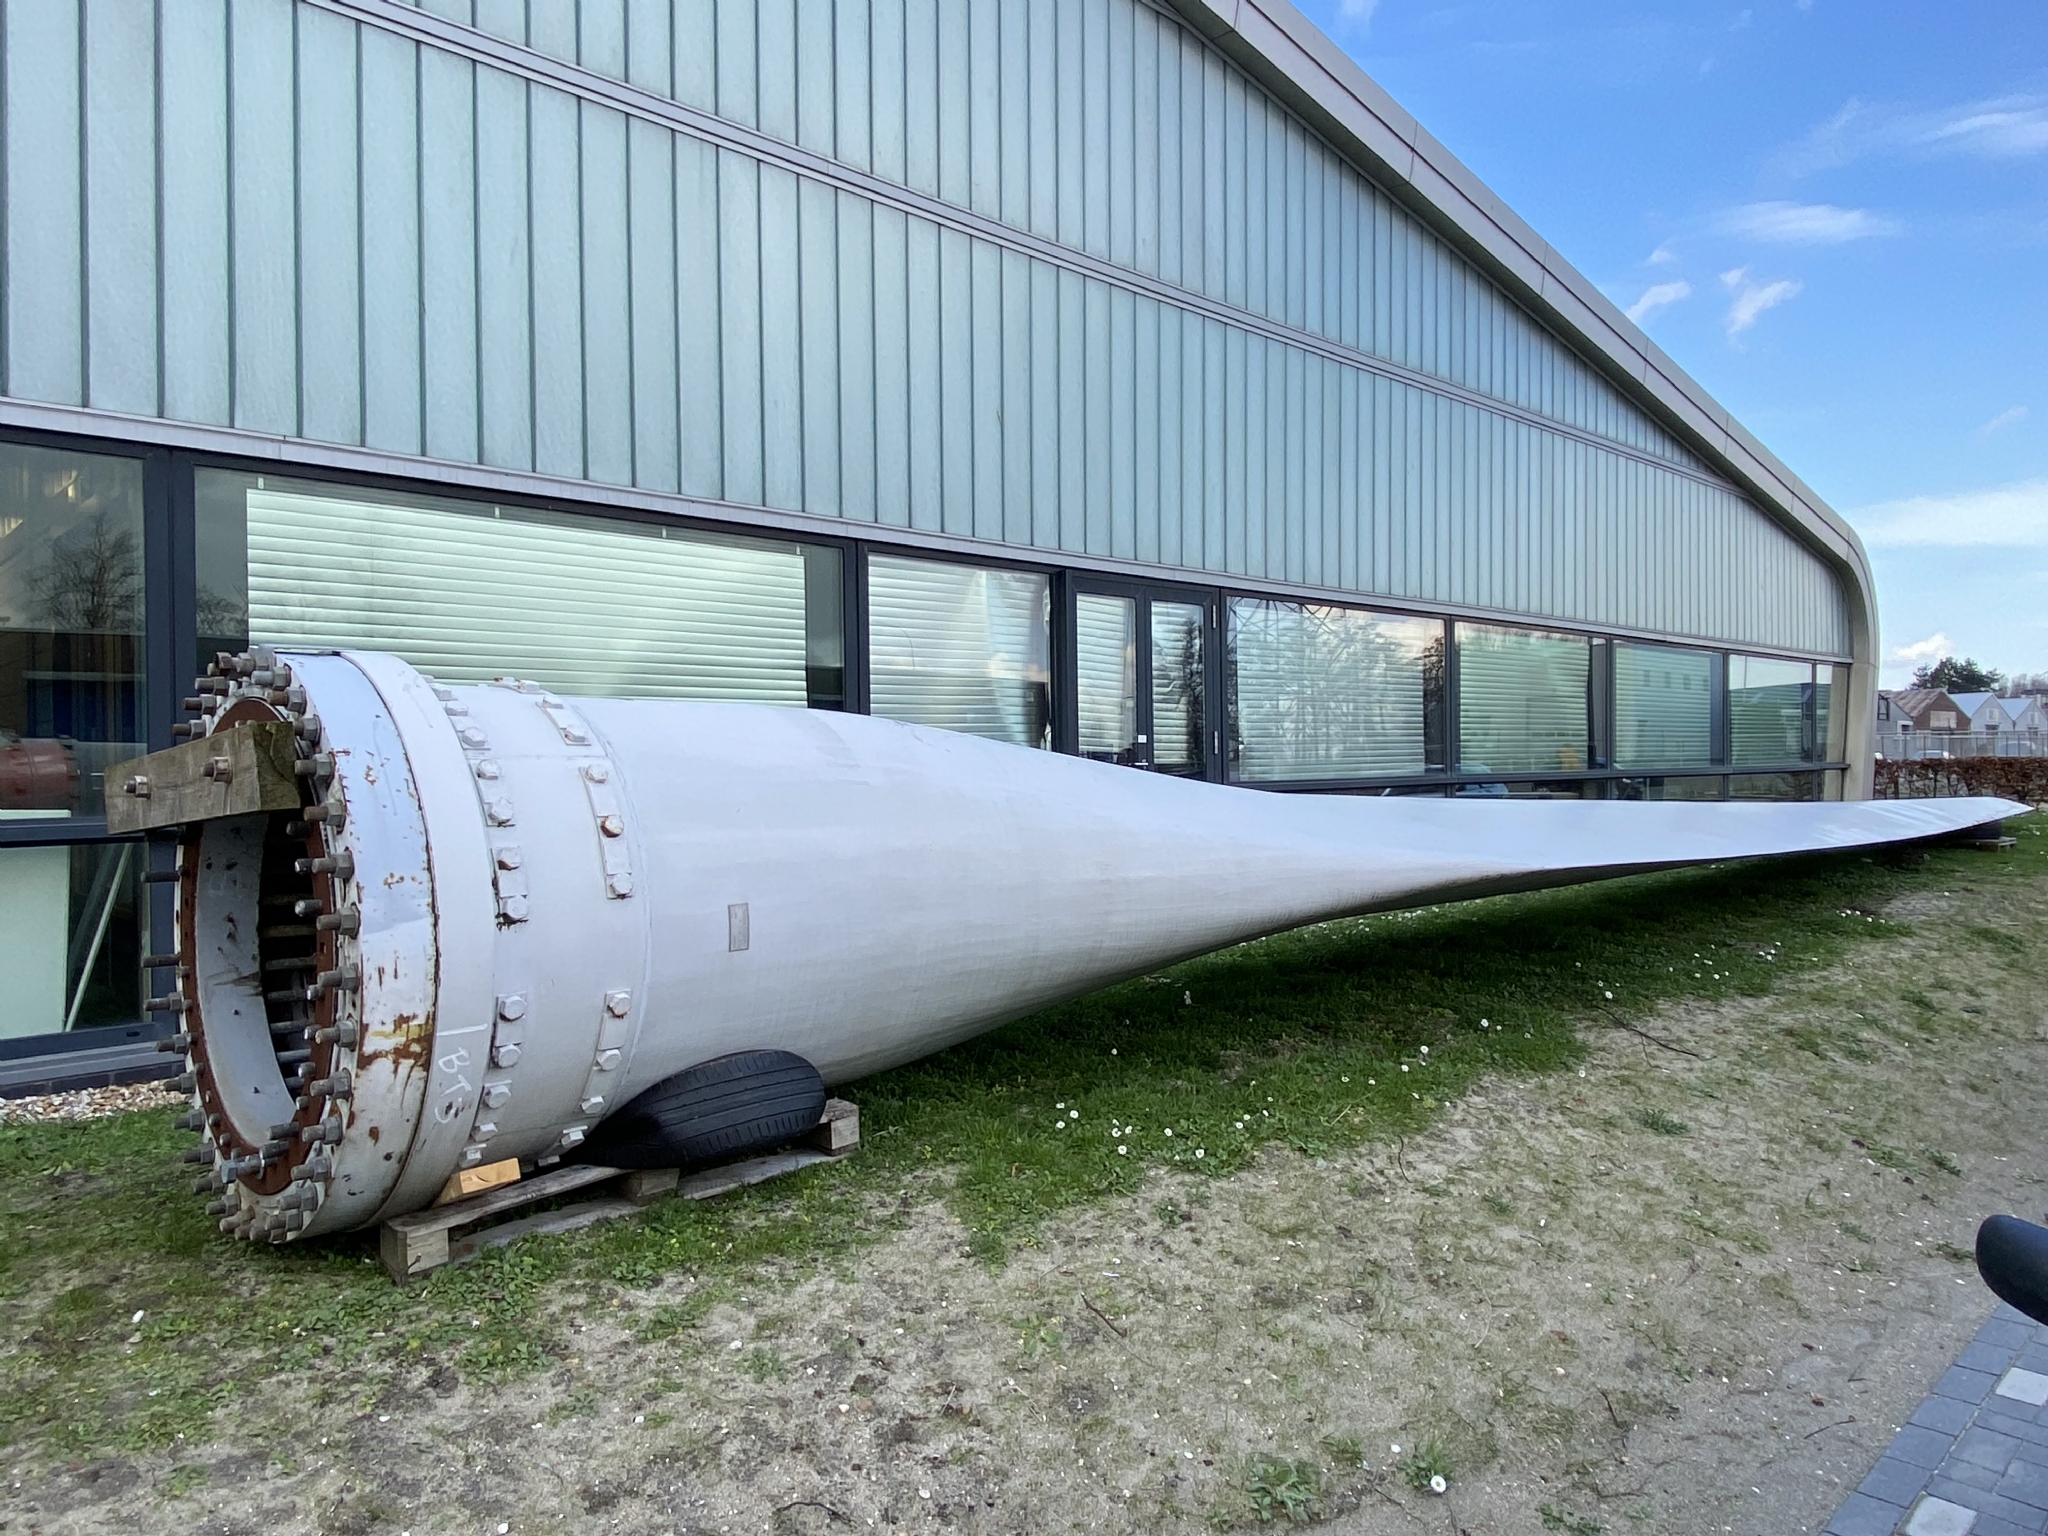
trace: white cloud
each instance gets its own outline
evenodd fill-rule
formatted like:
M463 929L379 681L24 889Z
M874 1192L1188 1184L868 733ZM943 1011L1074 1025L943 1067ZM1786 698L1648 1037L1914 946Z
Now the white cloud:
M1790 280L1778 280L1765 284L1752 283L1749 278L1751 268L1743 267L1720 273L1720 280L1733 297L1723 325L1730 340L1753 327L1759 317L1766 311L1790 300L1802 290L1803 284Z
M2036 479L1983 490L1944 496L1921 496L1874 504L1848 514L1867 544L1874 547L1971 547L2048 548L2048 479Z
M1629 319L1639 325L1658 310L1689 296L1693 291L1689 281L1679 280L1651 286L1625 311Z
M1900 667L1914 668L1924 664L1930 664L1955 653L1956 646L1944 632L1938 632L1920 641L1894 647L1887 654L1887 662Z
M2011 407L1992 417L1972 434L1976 441L1983 442L1998 432L2025 421L2029 415L2029 408L2023 404Z
M1646 260L1648 264L1666 264L1676 261L1678 257L1672 241L1666 240L1655 249Z
M1722 228L1739 236L1767 242L1811 245L1836 244L1896 233L1899 227L1896 222L1866 210L1779 200L1752 203L1730 210L1721 217Z
M1839 166L1870 155L1885 154L1919 158L1956 153L2007 160L2048 152L2048 97L2014 95L1932 109L1912 109L1893 104L1868 104L1852 98L1839 111L1775 157L1775 168L1782 174L1798 176Z
M1363 27L1368 26L1381 0L1340 0L1338 8L1338 18L1341 23Z
M2024 97L1980 104L1974 109L1965 109L1941 123L1926 136L1927 143L1947 146L1951 145L1982 155L2001 158L2027 156L2048 150L2048 105Z

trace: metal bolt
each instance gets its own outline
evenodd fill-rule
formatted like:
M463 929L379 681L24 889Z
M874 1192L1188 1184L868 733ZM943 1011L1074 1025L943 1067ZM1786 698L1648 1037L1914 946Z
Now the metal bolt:
M495 1109L507 1102L511 1095L511 1085L506 1082L487 1082L483 1088L481 1097L485 1108Z
M318 973L313 989L324 992L328 990L350 992L358 990L360 986L360 969L355 966L347 966L342 968Z
M607 1072L615 1070L622 1058L622 1052L615 1048L608 1048L597 1053L594 1063L597 1070Z
M497 1130L495 1122L489 1121L478 1121L473 1126L471 1134L471 1140L479 1142L487 1141L496 1134Z
M150 779L145 775L133 775L124 780L123 790L126 795L138 798L149 798L151 794Z
M500 870L515 870L521 867L523 854L517 845L504 845L495 850L495 863Z
M292 1170L290 1176L293 1182L324 1181L332 1176L332 1161L324 1156L314 1156L309 1158Z
M608 814L600 818L598 825L599 829L603 835L609 838L617 838L623 835L625 829L622 819L614 814Z
M332 874L345 881L354 877L354 862L351 854L345 850L336 855L311 858L302 858L295 861L295 868L298 873L315 875Z
M335 770L335 759L333 753L317 753L307 758L295 760L294 773L301 777L331 777Z
M183 971L182 962L176 953L155 955L146 955L141 963L143 969L162 969L176 967Z
M632 877L627 873L621 872L607 876L607 891L610 896L616 898L630 897L634 889Z
M307 1085L308 1096L341 1099L350 1097L352 1093L351 1074L345 1069L336 1072L329 1077L315 1080Z
M345 1131L340 1120L329 1120L303 1128L299 1133L301 1142L310 1145L336 1145L344 1139Z
M496 761L488 759L478 760L474 767L474 773L479 780L497 780L500 775L500 767Z
M154 1013L164 1013L183 1014L190 1006L189 1001L181 996L169 995L152 999L146 1004L146 1011Z
M358 933L360 926L359 914L356 909L349 908L316 917L315 930L352 935Z
M341 802L329 800L306 807L302 813L307 822L330 824L333 828L338 828L345 822L346 816L345 806Z
M581 1113L595 1115L601 1111L606 1101L602 1095L593 1095L580 1100L579 1107Z
M196 1109L176 1118L173 1123L177 1128L192 1131L197 1131L203 1129L206 1123L204 1114Z
M585 766L583 773L588 782L600 784L605 783L609 780L609 772L607 766L603 764L590 764Z
M188 1071L171 1080L179 1092L190 1092L197 1086L197 1071Z
M182 1054L190 1050L193 1038L187 1033L181 1032L159 1040L156 1044L156 1048L160 1053L175 1054Z
M350 1022L345 1022L337 1025L322 1027L313 1031L312 1037L315 1043L320 1044L338 1043L346 1048L353 1048L357 1045L359 1037L357 1024Z
M486 821L494 826L508 826L514 824L514 810L512 801L505 797L493 797L485 802Z
M509 994L498 997L497 1011L499 1019L511 1022L523 1018L527 1008L527 1002L524 994Z
M209 758L202 772L204 777L225 785L231 781L233 773L232 763L229 758L222 756Z
M606 992L604 1000L606 1010L613 1018L627 1018L631 1008L631 993L625 989Z
M522 1054L521 1046L515 1042L507 1042L493 1047L491 1055L492 1065L501 1068L510 1068L516 1065Z
M324 902L316 898L294 901L292 908L294 915L302 918L311 917L318 917L325 914L326 907Z

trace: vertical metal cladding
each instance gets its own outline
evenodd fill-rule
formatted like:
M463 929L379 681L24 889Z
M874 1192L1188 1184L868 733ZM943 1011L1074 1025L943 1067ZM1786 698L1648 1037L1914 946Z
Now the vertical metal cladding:
M875 0L824 7L784 0L587 0L575 7L338 0L167 0L156 8L51 0L6 7L4 391L16 397L221 425L1200 572L1841 655L1850 648L1845 604L1829 569L1180 22L1136 0ZM717 145L703 113L774 141Z

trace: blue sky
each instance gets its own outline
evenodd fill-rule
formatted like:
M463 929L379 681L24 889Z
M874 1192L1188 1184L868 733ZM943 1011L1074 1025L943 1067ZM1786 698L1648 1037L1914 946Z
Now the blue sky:
M2009 671L2048 671L2048 7L2035 0L1896 4L1896 0L1668 0L1302 0L1303 9L1391 93L1862 533L1878 574L1885 682L1902 682L1914 662L1951 650Z

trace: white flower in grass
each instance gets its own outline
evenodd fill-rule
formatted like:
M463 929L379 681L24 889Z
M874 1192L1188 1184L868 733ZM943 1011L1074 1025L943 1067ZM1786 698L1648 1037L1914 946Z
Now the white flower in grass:
M1171 1138L1174 1134L1174 1133L1171 1127L1165 1127L1163 1133L1165 1136Z
M1447 1492L1447 1481L1441 1474L1431 1476L1429 1487L1432 1494L1441 1495Z
M1118 1155L1127 1155L1129 1150L1127 1145L1120 1144L1117 1148Z
M1201 1159L1205 1157L1205 1149L1197 1148L1193 1154L1197 1159Z
M1603 995L1606 1000L1613 1000L1614 995L1611 990L1604 990Z
M1072 1120L1078 1120L1080 1117L1080 1113L1077 1109L1068 1111L1069 1118Z

